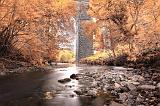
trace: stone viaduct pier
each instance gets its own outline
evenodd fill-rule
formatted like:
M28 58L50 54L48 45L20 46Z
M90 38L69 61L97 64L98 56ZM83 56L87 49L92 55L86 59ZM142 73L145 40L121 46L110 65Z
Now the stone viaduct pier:
M91 39L87 38L87 35L86 37L83 29L81 25L81 22L90 21L91 21L91 17L89 15L88 17L87 11L89 7L89 0L77 0L77 9L78 13L77 11L76 24L76 28L77 26L76 31L77 29L76 33L77 31L76 38L76 58L77 64L80 60L81 59L87 57L93 54L93 43Z

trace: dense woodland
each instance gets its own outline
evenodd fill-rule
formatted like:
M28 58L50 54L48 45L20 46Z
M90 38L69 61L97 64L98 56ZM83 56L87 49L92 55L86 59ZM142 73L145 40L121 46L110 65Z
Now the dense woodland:
M90 0L90 3L88 13L90 16L94 17L95 22L86 23L82 23L85 29L88 36L93 36L94 33L95 35L97 42L101 42L99 47L111 52L110 54L115 57L125 54L129 56L128 59L132 61L135 61L146 56L149 59L148 60L153 57L158 58L155 61L159 60L160 34L160 1L158 0L118 0L120 1L112 0ZM92 59L94 62L94 58L96 58L96 63L100 64L105 64L105 60L104 59L98 59L94 56L90 58L85 60L85 62L88 61L92 63ZM107 43L105 39L109 39L110 41L109 47L106 43ZM147 59L145 59L144 58L145 62ZM104 63L102 61L104 60ZM104 32L103 30L104 27Z
M64 0L55 1L49 0L0 0L0 57L3 61L4 59L16 61L22 61L30 63L34 65L39 65L37 66L43 65L44 60L45 61L49 61L50 60L55 61L57 57L56 56L58 55L59 45L63 43L64 42L70 42L66 39L65 35L65 31L68 31L73 32L73 22L71 21L71 17L75 16L75 4L76 3L71 0L64 1Z
M70 42L65 36L65 32L74 32L74 27L73 23L72 18L77 16L77 6L76 1L70 0L59 0L55 1L49 0L0 0L0 55L1 63L2 67L5 67L3 61L20 61L30 63L30 64L39 66L44 65L45 61L56 61L60 48L58 46L64 42ZM92 41L94 34L97 40L100 48L107 51L111 51L111 56L116 57L125 54L129 55L129 60L135 60L145 52L157 50L153 55L159 56L160 38L160 0L118 0L120 1L112 0L90 0L88 9L87 14L96 20L95 22L81 23L86 34ZM112 44L108 47L105 40L109 38ZM101 29L105 27L108 32L104 31L102 33ZM91 61L86 59L85 62Z

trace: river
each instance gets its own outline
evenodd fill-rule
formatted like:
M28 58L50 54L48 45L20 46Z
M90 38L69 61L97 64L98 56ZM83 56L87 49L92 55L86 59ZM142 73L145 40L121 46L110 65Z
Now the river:
M103 100L98 98L94 99L87 97L83 96L79 96L74 93L74 90L78 89L81 85L79 84L78 80L72 80L68 83L62 84L58 82L59 79L68 78L71 76L69 75L80 73L84 71L101 70L105 69L107 67L101 66L89 66L85 65L77 66L73 64L61 64L56 67L52 68L50 67L51 71L38 72L28 72L18 75L12 75L5 77L0 78L0 106L104 106L104 104ZM113 106L117 106L112 104L111 104Z
M82 71L86 70L90 71L93 70L100 69L103 67L95 66L79 66L79 67L73 64L69 64L65 65L60 65L57 67L52 68L50 71L40 72L28 72L18 75L12 75L5 77L0 78L0 106L100 106L100 104L103 104L101 100L92 100L91 98L87 97L80 97L76 95L73 91L77 89L80 85L78 84L78 80L72 80L71 82L64 84L59 83L58 80L61 79L65 78L69 78L72 73L76 74Z

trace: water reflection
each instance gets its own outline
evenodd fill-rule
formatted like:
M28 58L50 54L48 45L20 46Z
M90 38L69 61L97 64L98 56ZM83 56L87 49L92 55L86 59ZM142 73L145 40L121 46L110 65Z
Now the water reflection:
M99 98L93 99L89 97L79 97L73 92L74 90L79 88L80 86L78 80L72 80L69 82L64 84L58 83L58 79L68 78L71 76L70 75L85 71L99 70L104 69L104 67L96 66L90 67L92 66L82 66L70 65L66 65L64 66L57 66L59 67L53 69L49 72L32 72L21 74L22 75L11 76L4 78L0 78L0 106L104 106L104 102L103 99Z
M80 67L75 66L77 65L71 65L71 66L60 68L56 68L52 70L54 72L47 76L48 79L46 80L45 78L45 82L43 86L43 90L46 89L44 90L52 91L52 90L56 91L55 97L53 99L49 100L46 103L45 101L45 106L83 106L80 103L79 99L75 93L73 91L77 89L78 89L79 85L78 86L78 81L76 80L72 80L69 82L64 84L58 83L58 81L59 79L70 78L70 75L79 73L80 69L81 70L83 69Z

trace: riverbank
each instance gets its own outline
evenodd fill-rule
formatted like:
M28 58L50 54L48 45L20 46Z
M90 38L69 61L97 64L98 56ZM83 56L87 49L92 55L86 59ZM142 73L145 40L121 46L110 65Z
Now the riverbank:
M106 105L111 103L109 102L114 101L118 103L123 106L125 105L128 106L139 106L137 105L146 106L159 106L160 104L160 78L160 70L155 69L151 69L144 71L146 72L137 69L118 67L111 67L113 68L108 68L104 70L94 70L84 71L76 76L80 84L84 85L74 92L78 94L76 95L85 96L89 96L94 99L99 98L105 99L104 100Z
M32 71L44 71L49 70L44 67L36 66L35 66L27 62L21 61L16 61L4 58L0 58L0 76L5 76L15 74L19 74Z
M109 54L104 55L104 54L101 56L102 53L98 54L82 59L81 62L82 64L95 65L99 65L116 66L120 66L133 68L138 69L146 69L144 68L149 69L147 68L151 69L153 68L160 69L160 49L152 49L154 50L149 50L141 53L132 55L127 54L123 53L125 54L120 54L115 57L113 56L108 56Z
M159 106L160 104L160 74L160 51L158 48L157 50L153 50L141 53L140 55L133 56L133 57L126 54L121 55L116 57L116 58L111 57L107 58L98 58L94 59L88 58L82 60L81 63L88 64L88 65L115 66L122 66L127 68L125 69L109 69L96 71L84 72L79 78L81 83L87 83L87 84L76 92L77 94L82 95L89 95L96 98L100 96L105 97L106 101L111 100L112 100L127 106L135 106L139 105L144 106Z
M49 64L46 64L42 66L36 66L31 64L27 62L19 61L15 61L3 58L0 58L0 77L5 76L13 75L17 75L29 72L37 72L50 71L54 69L52 68L57 68L68 67L72 64L70 63L55 63L53 62Z

